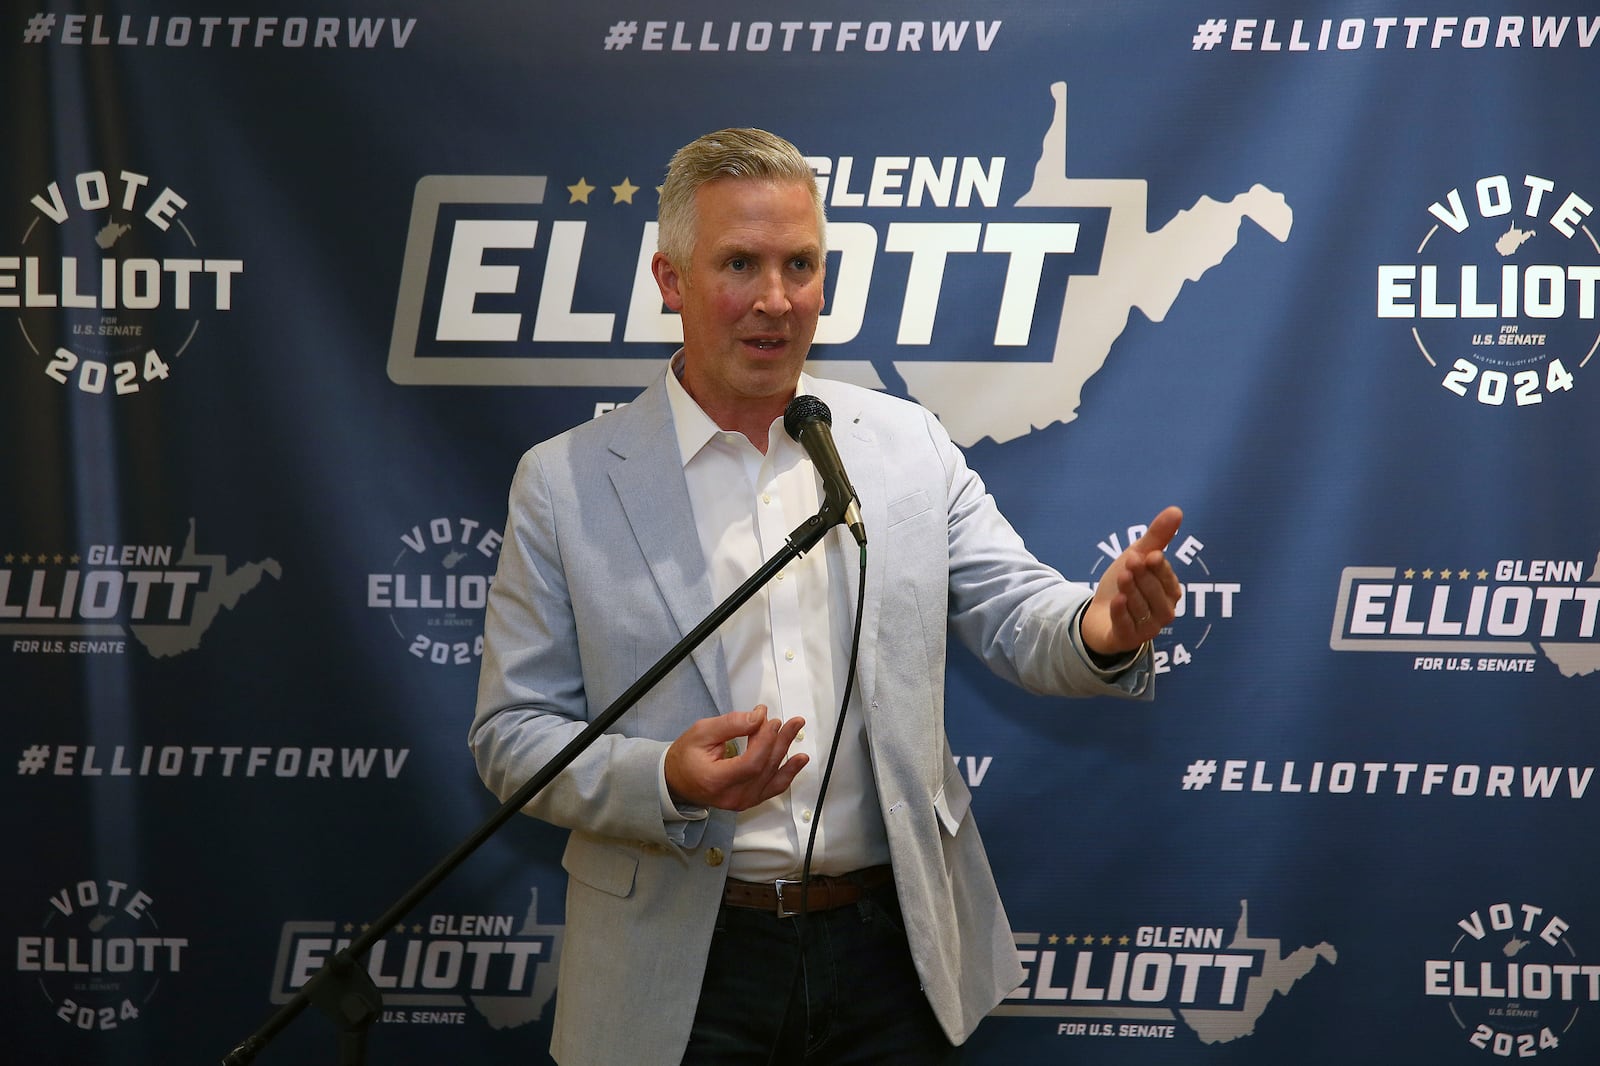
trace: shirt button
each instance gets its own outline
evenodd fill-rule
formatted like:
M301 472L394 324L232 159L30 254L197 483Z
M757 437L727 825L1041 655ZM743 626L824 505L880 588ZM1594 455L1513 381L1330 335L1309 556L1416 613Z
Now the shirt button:
M813 811L810 809L804 809L801 814L802 821L809 823L813 816Z
M802 727L802 729L798 731L796 737L796 741L803 741L805 738L805 731Z
M785 650L785 659L788 661L793 661L795 658L795 652L792 650Z
M715 867L719 867L724 862L724 853L720 848L712 847L706 853L705 860L708 866Z
M767 493L763 493L761 497L762 504L771 504L771 495Z

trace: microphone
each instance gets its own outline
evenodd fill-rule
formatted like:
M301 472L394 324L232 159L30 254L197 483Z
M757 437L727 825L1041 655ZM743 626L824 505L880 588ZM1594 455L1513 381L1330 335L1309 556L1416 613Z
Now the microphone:
M793 398L784 412L784 428L793 439L800 443L819 472L824 490L826 507L831 507L835 515L840 515L861 547L866 545L866 536L856 494L845 473L831 434L831 413L825 402L814 396L802 394Z

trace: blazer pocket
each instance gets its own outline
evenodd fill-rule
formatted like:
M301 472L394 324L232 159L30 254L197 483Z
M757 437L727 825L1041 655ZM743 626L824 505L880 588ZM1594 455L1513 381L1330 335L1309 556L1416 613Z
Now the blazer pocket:
M946 771L944 782L934 798L934 808L940 823L947 835L954 837L970 808L971 792L953 764Z
M929 510L930 506L926 493L920 490L891 501L888 505L888 525L892 527Z
M563 854L562 866L572 878L592 888L620 898L626 898L632 894L638 865L638 856L630 850L592 842L574 834Z

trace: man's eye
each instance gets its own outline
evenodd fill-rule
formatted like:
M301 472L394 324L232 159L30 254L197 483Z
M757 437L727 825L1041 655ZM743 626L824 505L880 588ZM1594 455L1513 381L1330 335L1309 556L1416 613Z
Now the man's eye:
M735 271L743 271L747 269L749 265L749 261L741 257L736 257L729 261L729 268Z

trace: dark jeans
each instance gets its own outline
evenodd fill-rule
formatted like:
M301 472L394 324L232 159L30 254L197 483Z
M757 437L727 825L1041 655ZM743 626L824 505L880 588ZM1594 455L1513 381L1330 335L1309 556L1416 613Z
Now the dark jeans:
M951 1046L932 1014L911 960L892 883L873 890L858 903L806 916L802 960L799 918L780 918L766 911L724 906L720 913L684 1066L955 1066L960 1050Z

